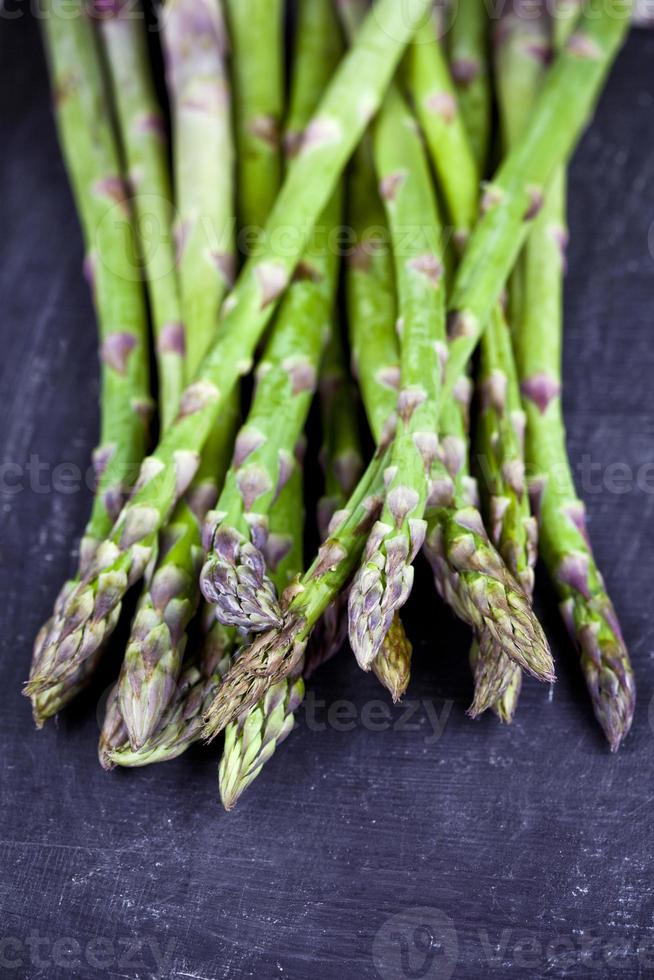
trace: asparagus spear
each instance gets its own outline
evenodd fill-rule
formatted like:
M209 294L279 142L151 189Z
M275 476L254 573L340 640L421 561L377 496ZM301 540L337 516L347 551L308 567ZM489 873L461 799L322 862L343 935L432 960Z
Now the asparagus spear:
M116 109L122 147L126 158L128 181L136 219L140 255L144 265L156 344L160 394L159 406L162 429L166 429L176 415L184 383L185 332L180 305L172 230L172 197L166 152L165 124L155 93L151 76L142 8L124 0L94 0L94 15L98 20L111 83L111 91Z
M189 659L178 680L173 697L155 731L139 750L132 749L118 701L118 689L116 684L109 694L98 751L100 763L106 771L117 765L132 768L163 762L176 758L200 738L203 725L203 717L231 663L231 656L236 640L235 634L218 624L212 617L210 627L199 654Z
M152 574L148 575L130 636L118 684L118 705L134 751L138 751L154 734L176 690L187 638L187 629L197 609L201 597L198 581L202 560L201 526L210 507L214 506L229 465L238 414L238 393L236 389L204 446L201 465L185 498L178 503L160 537L158 558ZM208 18L183 16L179 0L172 0L171 13L166 20L166 36L169 53L168 79L181 128L175 144L181 155L174 160L177 187L191 179L184 169L192 152L199 165L192 189L183 189L184 206L215 228L229 228L233 206L232 152L230 133L224 122L228 114L228 89L223 78L218 76L219 107L201 113L204 140L200 143L193 125L184 125L185 101L190 91L199 96L207 82L207 62L213 70L209 83L215 89L216 66L221 64L224 46L219 7L208 6ZM185 366L191 377L214 336L217 321L209 322L206 312L217 307L227 287L212 262L200 261L196 268L183 261L180 270L185 319L190 344ZM214 181L227 193L221 198L199 186L199 177ZM205 157L216 149L216 135L223 140L218 157L207 162ZM223 258L228 255L229 243L224 237L220 247ZM235 244L232 238L230 259L233 265ZM209 97L200 107L216 105ZM201 208L211 205L214 210L201 212Z
M356 152L352 175L350 210L356 245L348 268L347 295L354 369L359 379L370 427L378 444L384 444L395 432L397 424L396 404L401 375L395 327L395 295L393 262L388 246L390 235L377 187L371 142L367 138ZM397 611L391 609L381 643L368 666L390 692L394 701L401 699L409 683L412 646L406 635ZM344 0L339 6L344 28L349 40L353 42L364 18L367 6L365 0ZM424 163L424 156L413 140L408 154ZM399 110L403 109L400 93L392 92ZM419 186L428 191L423 169ZM350 589L347 599L356 603L356 594ZM393 123L391 119L389 135L393 135ZM434 202L430 199L429 206L434 211Z
M486 5L478 0L460 0L453 9L449 33L449 52L452 74L457 90L458 100L478 171L483 174L487 165L491 133L492 112L489 62L487 49L488 41L488 18Z
M224 746L219 769L219 780L221 800L226 810L231 810L241 795L259 774L278 746L288 737L294 726L294 714L304 697L304 683L302 679L302 662L294 674L281 680L266 692L258 704L246 711L226 728ZM277 540L280 559L271 570L272 579L280 594L300 572L303 564L303 528L302 475L300 466L296 464L292 475L271 512L271 532Z
M118 702L133 750L137 751L150 741L175 694L187 640L187 630L198 608L201 598L199 576L203 560L202 525L209 508L215 501L228 469L237 417L236 406L232 404L230 412L222 416L204 451L202 465L185 498L179 502L160 536L156 567L148 577L132 626L118 683Z
M235 102L236 139L238 167L238 213L240 226L254 242L260 233L277 195L282 173L280 130L283 107L283 0L227 0L228 21L233 52L232 66Z
M356 485L363 469L357 417L357 397L347 371L342 339L336 324L327 347L321 370L320 393L323 440L321 459L325 483L325 492L318 502L318 527L322 541L328 536L330 524L334 516L344 505ZM304 668L305 679L340 650L347 635L347 595L345 589L327 609L311 637L308 645Z
M97 482L92 512L81 543L77 578L63 585L55 605L55 619L67 604L94 560L95 553L115 521L144 452L151 404L148 375L147 320L142 285L134 275L135 232L115 137L110 125L101 68L91 25L80 7L75 17L63 19L55 5L50 5L44 23L44 39L49 63L59 136L81 222L86 250L86 266L93 288L101 345L101 441L93 456ZM44 684L42 697L33 697L34 717L38 726L72 698L91 673L90 667L73 671L53 689ZM35 643L31 677L39 675L47 662L51 621L42 628ZM94 637L99 646L105 630ZM110 630L118 616L111 616Z
M445 393L456 383L480 336L542 203L544 189L560 164L567 159L590 115L604 78L621 44L628 24L629 4L626 0L608 0L600 12L586 8L574 33L549 70L522 137L486 187L482 200L482 216L466 249L454 283L449 303L449 357L446 374Z
M238 438L234 462L215 511L207 522L208 557L201 577L205 597L216 606L216 614L223 623L256 633L280 621L281 613L276 585L266 571L267 525L269 510L288 477L295 446L303 431L316 386L319 367L326 340L330 336L338 271L338 256L329 241L340 220L341 194L337 189L322 214L313 240L305 253L297 275L282 304L258 372L257 389L248 419ZM310 0L301 7L298 25L295 65L289 109L287 149L296 154L308 122L341 52L331 5L323 0ZM323 46L315 51L315 39L321 40Z
M423 543L425 531L424 513L430 491L429 482L438 452L437 439L439 384L445 347L445 311L439 222L428 167L412 117L397 90L391 89L375 127L374 153L394 247L401 330L401 368L396 431L386 474L387 490L384 510L370 537L363 563L353 583L349 598L349 639L360 666L368 671L381 647L396 611L405 603L411 588L413 573L412 562Z
M284 616L282 626L261 633L241 655L226 677L205 717L204 737L213 738L228 724L263 698L269 688L279 681L294 674L303 660L308 639L313 629L327 608L347 583L361 555L371 527L379 513L383 499L382 463L386 452L385 445L377 453L377 466L369 467L348 502L348 507L334 516L329 536L319 549L317 557L299 581L290 586L283 597Z
M323 442L320 459L324 475L324 494L318 502L318 526L322 539L326 537L329 525L335 512L341 508L355 488L363 470L363 463L357 419L357 395L348 373L343 342L338 325L334 323L322 363L319 388L320 396Z
M162 15L162 34L168 91L172 117L177 257L179 285L185 319L194 326L186 332L186 368L189 378L193 376L215 335L225 291L232 286L235 268L234 225L234 155L230 113L231 97L226 63L227 39L220 0L166 0Z
M355 240L348 262L346 280L346 298L353 373L357 379L370 429L376 442L382 442L395 425L395 412L400 379L399 350L395 328L396 320L396 301L393 262L389 244L389 233L367 144L363 144L355 158L348 199L348 213Z
M481 482L491 537L511 573L528 597L532 595L534 583L534 568L537 552L537 527L530 508L525 475L524 442L525 419L521 407L517 373L508 327L501 308L497 307L482 338L479 375L480 411L477 429L476 454L482 477ZM492 704L501 719L509 723L515 714L521 683L520 672L501 649L491 650L487 658L481 656L478 646L470 653L475 675L475 698L469 714L474 718Z
M302 277L293 283L283 303L257 372L257 389L247 420L237 437L234 458L216 508L207 518L206 533L207 559L202 572L201 585L205 599L215 605L217 618L225 624L256 632L281 621L277 592L267 572L268 516L272 504L291 474L294 446L302 433L316 387L319 364L332 315L337 273L337 256L318 243L306 251L302 266ZM341 201L335 197L324 214L325 227L336 228Z
M230 810L294 726L294 713L304 697L303 664L299 663L296 672L267 691L262 700L227 727L219 774L221 798L226 809ZM305 127L312 114L340 54L339 38L330 0L305 0L299 11L297 26L293 75L285 145L291 157L297 151ZM303 528L302 479L298 463L270 512L272 553L282 557L270 570L270 582L279 596L303 567ZM315 313L314 330L324 324L324 315L330 316L336 280L336 259L313 247L305 257L304 263L310 263L322 279L322 287L314 282L310 288L291 287L298 304L292 308L288 297L289 312L296 308L297 323L305 324L305 313ZM340 197L337 193L323 215L324 230L332 228L340 210ZM284 329L282 312L274 332ZM335 337L333 326L330 331L332 345ZM299 432L291 436L295 443ZM288 319L290 324L296 317L292 315Z
M384 443L395 427L395 412L400 376L399 353L396 330L396 304L393 262L389 246L389 232L383 207L378 193L370 143L366 139L356 153L351 176L348 213L355 239L347 269L346 292L353 370L358 380L369 425L376 442ZM380 650L372 662L372 669L380 681L390 692L394 701L399 700L406 690L410 677L412 647L397 612ZM356 3L349 3L349 19L343 16L349 33L354 31L360 20L361 12ZM338 606L341 597L332 605ZM329 609L323 621L329 616Z
M42 658L27 690L34 694L51 682L73 674L111 632L119 614L121 600L127 588L141 577L151 555L157 533L194 475L202 446L239 375L246 372L255 346L304 251L315 222L331 196L342 171L368 120L373 116L402 53L428 5L429 0L409 0L400 7L392 0L378 0L358 37L357 43L340 65L321 102L267 222L264 246L260 255L248 261L226 305L221 332L182 399L180 413L153 454L144 462L134 495L122 511L82 581L55 612L53 622L42 637ZM275 248L282 236L285 248Z
M430 158L435 168L449 214L454 226L454 244L461 250L477 218L480 176L463 113L460 108L454 83L439 41L440 18L436 12L419 30L407 56L407 83L425 139Z
M576 493L567 454L561 396L562 294L563 253L567 234L565 226L565 175L559 170L550 185L542 213L536 222L525 249L522 270L522 305L519 318L514 324L514 342L527 421L526 449L529 472L534 474L533 483L540 529L540 553L560 597L562 616L578 649L594 711L612 750L616 752L631 726L635 702L635 681L617 617L592 552L585 526L585 508ZM504 24L502 46L520 41ZM579 33L576 29L567 45L579 44ZM498 72L507 66L498 61Z
M492 540L509 569L529 597L533 588L533 563L535 559L535 523L531 517L524 476L524 462L521 438L524 427L516 370L507 327L502 310L498 304L481 339L480 399L482 407L477 433L477 458L483 462L483 487ZM432 160L439 175L447 207L456 227L459 240L467 240L477 211L478 165L468 138L470 128L480 122L480 113L469 100L464 104L466 112L460 110L443 56L435 37L433 24L427 23L410 49L409 66L409 83L427 139ZM488 650L488 659L481 655L479 645L474 643L471 655L475 676L475 697L470 713L474 718L507 690L507 697L498 708L500 715L509 721L516 706L520 683L520 669L500 648ZM480 67L478 87L488 83L485 44L480 45L472 35L468 40L470 49L477 47L476 61ZM463 41L467 32L475 33L478 26L465 15L458 27L458 41ZM436 110L444 102L434 94L446 93L448 111L446 118ZM450 173L457 173L456 183L447 177ZM490 97L483 100L490 110Z

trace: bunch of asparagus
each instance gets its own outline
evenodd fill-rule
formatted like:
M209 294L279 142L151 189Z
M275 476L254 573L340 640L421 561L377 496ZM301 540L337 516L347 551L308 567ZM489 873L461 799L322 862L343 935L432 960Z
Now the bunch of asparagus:
M99 750L101 765L137 767L177 757L193 742L225 733L219 776L222 802L229 809L292 729L307 678L348 639L358 662L399 699L409 685L412 649L399 616L413 586L415 557L425 551L439 595L472 630L473 717L490 708L509 723L517 710L523 671L545 682L555 681L553 658L532 607L535 557L541 555L577 649L595 713L614 751L630 729L634 706L634 680L618 621L595 563L566 454L561 404L562 289L565 243L565 165L588 120L630 20L628 0L606 0L599 8L572 0L560 5L507 3L492 23L480 0L460 0L455 10L429 0L301 0L289 29L283 0L167 0L158 13L166 71L168 114L158 105L145 23L132 4L79 1L74 17L50 0L44 30L61 145L80 217L99 328L102 372L101 443L94 456L98 484L74 577L64 585L36 642L27 692L39 728L87 686L112 639L127 591L141 589L119 675L108 699ZM313 502L304 486L302 460L316 434L307 421L315 394L320 393L324 492ZM323 542L305 561L304 511ZM148 425L157 391L159 443ZM151 333L159 383L148 378ZM359 400L372 438L364 438Z

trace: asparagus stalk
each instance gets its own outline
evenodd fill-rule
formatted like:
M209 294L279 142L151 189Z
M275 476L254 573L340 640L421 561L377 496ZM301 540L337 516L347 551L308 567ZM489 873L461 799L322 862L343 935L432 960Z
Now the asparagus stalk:
M483 466L483 489L492 540L513 575L528 597L533 590L533 565L536 555L536 528L530 511L525 482L522 440L524 417L521 411L518 381L508 330L502 311L498 304L481 339L480 399L482 408L477 433L477 457ZM425 24L410 51L409 80L433 161L443 188L446 205L455 224L459 240L467 239L477 212L478 165L468 138L470 128L480 123L479 114L469 100L464 103L466 112L460 110L443 56L435 37L433 24ZM510 720L515 709L521 681L519 668L500 648L488 651L488 659L482 656L479 645L474 643L471 655L475 676L475 697L470 713L475 717L506 691L507 696L497 709L501 717ZM462 42L469 31L468 45L471 50L477 47L476 61L481 79L488 79L486 46L478 44L475 35L478 25L465 15L458 25L458 41ZM439 93L447 93L447 116L434 110L445 103ZM447 176L453 173L458 174L456 183ZM483 101L491 112L489 98Z
M320 458L324 476L324 493L318 504L318 527L323 540L327 535L329 526L334 515L345 503L356 486L363 470L363 462L357 416L357 396L346 366L343 342L338 325L334 323L322 364L319 384L323 441Z
M216 614L222 623L256 633L282 620L277 588L266 570L267 524L270 508L288 478L295 446L303 431L315 389L324 346L332 330L333 311L338 271L338 256L329 241L340 220L341 194L337 190L321 215L315 235L304 256L297 275L282 304L259 370L257 390L248 419L238 438L234 462L215 512L207 523L208 557L201 577L205 597L216 606ZM297 152L306 126L339 57L338 33L330 4L323 0L309 0L301 9L298 24L295 65L288 119L290 138L285 141L290 153ZM315 51L315 38L323 40L323 47Z
M159 406L162 429L166 429L176 415L184 385L185 332L180 304L172 229L172 196L166 152L165 124L155 93L150 71L143 11L126 0L95 0L94 6L109 72L113 101L116 108L122 146L126 158L128 182L135 213L140 257L143 261L156 343L160 395Z
M482 215L468 244L455 279L449 303L449 356L444 392L450 391L460 376L486 324L525 239L542 204L544 190L557 168L567 159L590 115L603 81L624 37L629 18L629 0L608 0L600 12L586 7L574 33L549 70L522 137L486 187L482 200Z
M387 476L387 493L381 519L373 528L361 569L356 576L349 597L349 631L352 648L362 669L369 670L390 628L394 615L409 597L413 576L412 562L423 543L425 532L424 514L430 490L429 483L438 451L437 439L439 384L446 342L444 293L439 221L426 159L412 118L397 90L391 89L375 127L374 153L394 247L401 330L401 366L396 429Z
M464 115L459 105L456 89L443 51L439 42L439 29L440 17L435 13L419 30L407 56L407 83L425 139L430 158L435 168L449 214L454 226L454 243L461 251L477 218L480 176Z
M521 407L517 373L508 327L501 309L497 307L482 338L479 376L480 412L477 429L476 455L482 478L481 483L491 538L514 578L529 598L533 594L534 566L537 554L537 527L530 508L525 475L524 440L525 417ZM513 719L521 686L521 673L501 649L490 651L488 658L484 658L477 647L470 653L475 675L475 698L469 714L474 718L492 704L500 718L508 724Z
M179 285L185 318L192 328L187 328L186 347L186 368L189 378L193 376L214 338L225 293L232 286L235 268L234 223L234 155L230 113L231 98L226 62L227 38L220 0L166 0L162 15L162 31L167 83L172 119L175 201L177 219L175 229Z
M59 615L93 562L95 554L116 519L144 453L151 405L148 373L147 320L142 284L134 275L135 231L116 141L109 121L110 117L93 30L81 7L74 18L62 18L55 5L50 5L43 24L53 92L57 93L55 108L60 141L79 215L86 248L86 269L92 284L100 337L101 373L101 441L93 456L97 482L92 511L81 542L77 579L64 584L55 604L55 618ZM92 671L88 666L60 679L54 688L43 684L41 696L32 698L35 720L39 727L75 695ZM51 621L42 628L35 643L31 677L39 675L47 662ZM102 642L102 634L96 636L97 646Z
M281 627L262 632L241 655L226 677L205 717L205 737L213 738L228 724L262 699L269 688L279 681L294 674L303 660L308 639L313 629L329 605L338 596L350 577L361 555L371 527L379 513L383 499L382 465L387 447L383 446L377 452L377 465L368 468L348 503L348 507L334 516L329 536L319 549L316 559L298 582L292 583L282 598L284 615Z
M200 738L203 726L203 717L231 663L231 656L236 640L235 634L216 623L212 616L211 625L199 654L189 659L178 680L173 697L155 731L139 750L132 749L118 700L118 686L114 686L109 695L99 746L99 760L105 771L117 766L132 768L168 761L178 757Z
M344 506L357 483L363 469L363 464L357 418L357 397L348 374L341 335L335 325L326 351L321 370L320 394L323 441L321 453L325 492L319 501L317 515L319 532L323 541L328 535L333 516ZM311 637L307 649L304 668L305 679L340 650L347 635L347 595L345 589L327 609Z
M461 111L478 171L483 174L487 166L490 142L492 114L490 71L488 53L488 17L486 5L478 0L459 0L453 10L449 33L449 53L453 79L456 86Z
M397 422L396 406L401 374L395 324L395 290L393 261L389 247L390 236L383 207L377 189L371 144L366 139L356 153L351 183L350 212L357 243L349 264L347 280L347 299L354 370L359 380L370 427L377 442L383 444L395 430ZM380 646L371 663L371 668L396 703L405 692L409 684L412 647L396 610ZM341 0L341 18L348 38L352 43L363 20L367 5L364 0Z
M635 684L632 669L616 615L592 552L585 525L585 507L576 493L566 449L566 441L561 399L562 302L563 248L568 234L565 225L565 173L559 170L550 185L546 200L525 248L522 269L522 304L518 321L514 323L514 341L527 424L526 448L528 468L533 480L540 531L540 554L560 597L562 615L579 652L581 664L596 715L612 750L616 752L631 726L635 702ZM501 46L519 42L519 37L505 26ZM576 30L568 43L568 47L580 36ZM507 65L498 61L498 73Z
M235 101L236 138L238 167L237 190L239 224L244 231L258 237L276 198L282 174L280 131L283 103L283 0L227 0L227 13L233 52L232 66Z
M370 428L376 443L382 442L395 426L395 412L400 381L399 349L395 327L397 321L394 270L388 229L367 144L363 144L355 158L348 199L348 213L355 240L348 262L346 280L346 299L353 374L357 379Z
M199 576L203 560L202 525L209 507L215 502L229 466L237 417L236 406L232 404L230 413L224 415L205 448L201 467L186 496L177 506L160 536L156 566L148 579L133 622L118 683L118 702L133 751L137 751L149 742L175 695L187 641L187 630L198 608L201 598Z
M477 461L485 470L481 481L492 538L516 580L528 596L532 595L534 583L533 567L537 556L537 524L531 513L525 477L524 441L525 417L521 408L518 375L504 312L498 305L482 337L479 380L481 410L477 433ZM515 714L522 683L521 673L501 649L490 648L486 654L476 643L470 652L475 680L475 695L469 714L474 718L491 706L502 721L510 724ZM551 49L545 17L520 18L527 36L525 51L529 51L530 64L519 63L516 68L512 98L516 103L516 114L522 112L526 103L525 94L542 83L542 68L549 60ZM512 275L512 284L520 279L519 261ZM535 73L533 65L540 65Z
M238 377L247 371L254 348L306 247L313 227L333 192L340 175L368 120L374 115L402 53L427 8L429 0L409 0L400 7L392 0L378 0L351 51L344 59L326 91L266 224L266 240L260 255L248 261L232 293L222 319L222 330L182 399L180 413L153 454L144 462L134 495L119 516L83 579L56 611L53 621L42 638L42 658L28 686L28 693L36 693L54 681L73 674L111 632L119 614L122 597L129 586L140 579L150 559L157 534L175 502L187 488L197 468L201 449ZM276 248L283 237L284 249ZM289 228L298 234L287 235Z
M225 733L225 744L219 770L221 799L227 811L232 809L240 796L257 776L265 763L293 728L295 711L304 697L303 661L291 676L284 678L267 691L261 701L228 726ZM306 126L340 54L339 36L330 0L305 0L298 13L293 76L285 145L291 158L297 151ZM283 557L270 571L270 582L279 596L303 568L303 529L302 478L298 463L270 511L271 539L276 542L273 552ZM289 315L289 323L295 319L302 324L315 306L314 299L320 300L315 310L315 327L321 327L327 314L331 349L335 343L332 310L337 268L335 258L324 255L324 249L312 247L304 258L308 268L314 268L313 288L301 290L294 285L291 290L297 297L297 316ZM340 196L338 192L323 214L324 232L332 228L340 210ZM344 478L347 473L347 454L342 458ZM282 313L274 331L282 330ZM316 278L323 281L323 287L316 285ZM292 313L290 294L286 301Z
M288 737L294 726L294 714L304 698L304 683L302 677L302 663L298 663L297 672L281 680L266 692L263 698L251 709L242 713L238 719L226 727L223 752L219 768L219 781L221 800L226 810L231 810L241 795L259 774L278 746ZM292 475L271 512L271 531L278 541L280 560L271 570L272 579L280 594L300 572L303 564L303 484L300 466L296 464Z
M201 585L205 598L216 606L216 615L223 624L257 632L280 622L281 613L276 589L267 572L268 554L268 516L272 504L283 488L292 470L294 448L302 433L316 387L319 364L331 321L337 274L337 257L319 244L306 251L302 266L302 277L293 283L283 303L257 372L257 388L247 421L237 437L234 458L216 508L207 518L206 533L207 559L202 572ZM333 228L337 226L340 200L335 196L324 215L325 227Z
M238 414L238 390L234 391L205 445L201 465L185 498L179 502L160 537L158 561L147 581L134 622L118 682L118 705L134 752L148 743L156 731L171 699L175 698L187 637L187 629L197 609L201 597L198 580L203 555L200 529L210 507L214 506L229 465ZM219 7L208 7L208 19L184 16L178 0L172 0L170 15L166 18L166 37L170 54L168 79L181 128L175 142L180 155L175 161L176 184L181 188L188 213L200 215L215 228L230 228L233 193L231 136L224 123L228 113L228 88L219 74L220 110L203 111L202 107L215 105L215 101L198 99L205 138L201 144L193 125L185 125L185 99L190 91L199 97L207 84L207 63L214 71L208 84L215 88L215 67L221 64L224 48ZM218 321L210 322L206 313L217 306L226 291L226 283L211 262L201 261L193 269L184 261L180 269L185 318L190 345L185 367L192 376L211 342ZM199 187L199 177L214 181L227 193L225 197L216 197L211 190ZM197 174L191 179L185 168L192 151L198 163ZM218 157L207 162L205 157L216 149L215 135L224 140ZM220 255L228 257L229 242L223 238ZM233 265L235 246L232 238L230 259ZM185 181L192 180L193 189L184 188ZM200 208L211 205L214 210L201 212Z

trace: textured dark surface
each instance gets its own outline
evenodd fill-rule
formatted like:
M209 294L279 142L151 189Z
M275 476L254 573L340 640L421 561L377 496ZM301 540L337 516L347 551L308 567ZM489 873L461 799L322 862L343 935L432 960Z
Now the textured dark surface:
M53 467L68 462L84 470L95 438L97 390L94 327L87 289L80 275L81 245L54 134L36 25L23 17L1 23L0 198L1 459L2 468L0 613L0 977L40 977L321 978L654 976L653 797L654 736L649 716L654 680L651 580L654 569L654 481L648 469L654 446L654 231L654 35L634 35L619 60L593 125L574 160L570 197L572 240L567 288L566 407L573 460L594 464L584 483L593 540L638 671L639 699L633 731L617 758L610 756L593 720L578 669L544 584L537 599L556 654L559 681L553 692L527 681L517 722L505 730L490 716L473 725L463 714L471 696L465 635L437 605L424 577L408 618L417 648L414 679L404 708L364 707L386 701L375 681L342 656L314 678L309 712L234 813L222 813L217 795L216 752L196 749L177 762L140 772L105 775L96 764L96 705L116 666L110 662L92 693L39 735L32 728L28 703L18 692L28 670L32 639L71 563L71 549L89 508L86 494L51 489L67 476ZM22 467L23 491L7 492L19 472L6 463ZM43 473L25 472L30 459L47 464Z

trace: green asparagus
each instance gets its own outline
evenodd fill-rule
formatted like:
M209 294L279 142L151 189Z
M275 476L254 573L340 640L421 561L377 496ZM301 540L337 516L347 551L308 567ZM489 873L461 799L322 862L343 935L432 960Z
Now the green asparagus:
M580 654L581 664L596 716L613 752L617 750L631 727L635 702L635 681L617 617L591 550L585 524L585 508L576 493L567 453L561 402L562 280L567 233L565 225L565 175L559 170L549 187L544 206L526 244L521 272L521 307L513 327L515 348L527 421L526 456L540 529L540 553L560 597L562 615ZM578 49L583 36L577 27L568 42L568 49ZM511 44L512 33L504 27L503 45ZM498 73L507 67L499 62ZM506 102L503 110L508 114L510 107Z
M254 246L277 195L282 173L280 134L283 109L283 0L227 0L228 21L232 46L238 171L237 176L239 226ZM248 254L250 247L242 249Z
M53 622L42 637L42 651L38 666L27 687L31 695L53 682L76 672L83 661L93 654L115 626L126 589L140 579L150 559L157 534L175 502L187 488L197 468L202 447L238 377L248 370L253 350L308 243L314 225L332 195L340 175L371 117L375 114L398 61L427 8L430 0L408 0L399 7L393 0L377 0L352 49L337 70L307 131L268 221L262 254L249 260L226 304L219 336L183 396L179 414L153 454L144 461L134 494L122 511L107 539L101 544L84 578L56 610ZM284 249L274 248L282 236Z
M413 119L396 88L390 91L375 127L375 160L393 241L399 305L401 367L396 430L386 475L387 488L384 510L369 539L363 564L353 583L349 598L349 639L360 666L369 671L390 628L394 614L406 602L413 580L413 560L423 543L425 532L424 513L430 491L429 482L438 451L437 435L439 386L446 345L443 267L441 257L441 231L428 167Z
M75 17L62 17L55 3L50 4L43 25L53 90L56 94L55 109L60 141L80 217L86 249L86 269L92 285L100 335L101 379L101 421L100 444L93 455L97 484L91 516L81 542L77 578L63 586L56 601L53 619L43 627L36 639L30 679L38 677L48 667L50 638L56 621L92 565L97 552L120 511L145 450L151 405L149 385L146 306L142 287L132 264L136 249L136 234L115 136L112 131L99 58L92 27L80 5ZM93 671L80 663L65 677L60 677L53 686L47 676L32 699L35 720L39 727L77 693L81 684ZM117 619L114 612L105 628L96 633L96 650Z
M164 119L156 97L150 71L143 10L126 0L94 0L93 12L98 19L111 82L111 91L116 109L122 147L126 157L128 184L136 220L140 256L143 261L155 336L160 389L159 404L161 427L165 430L175 417L184 385L185 330L180 304L172 226L172 196L166 152L166 135Z

